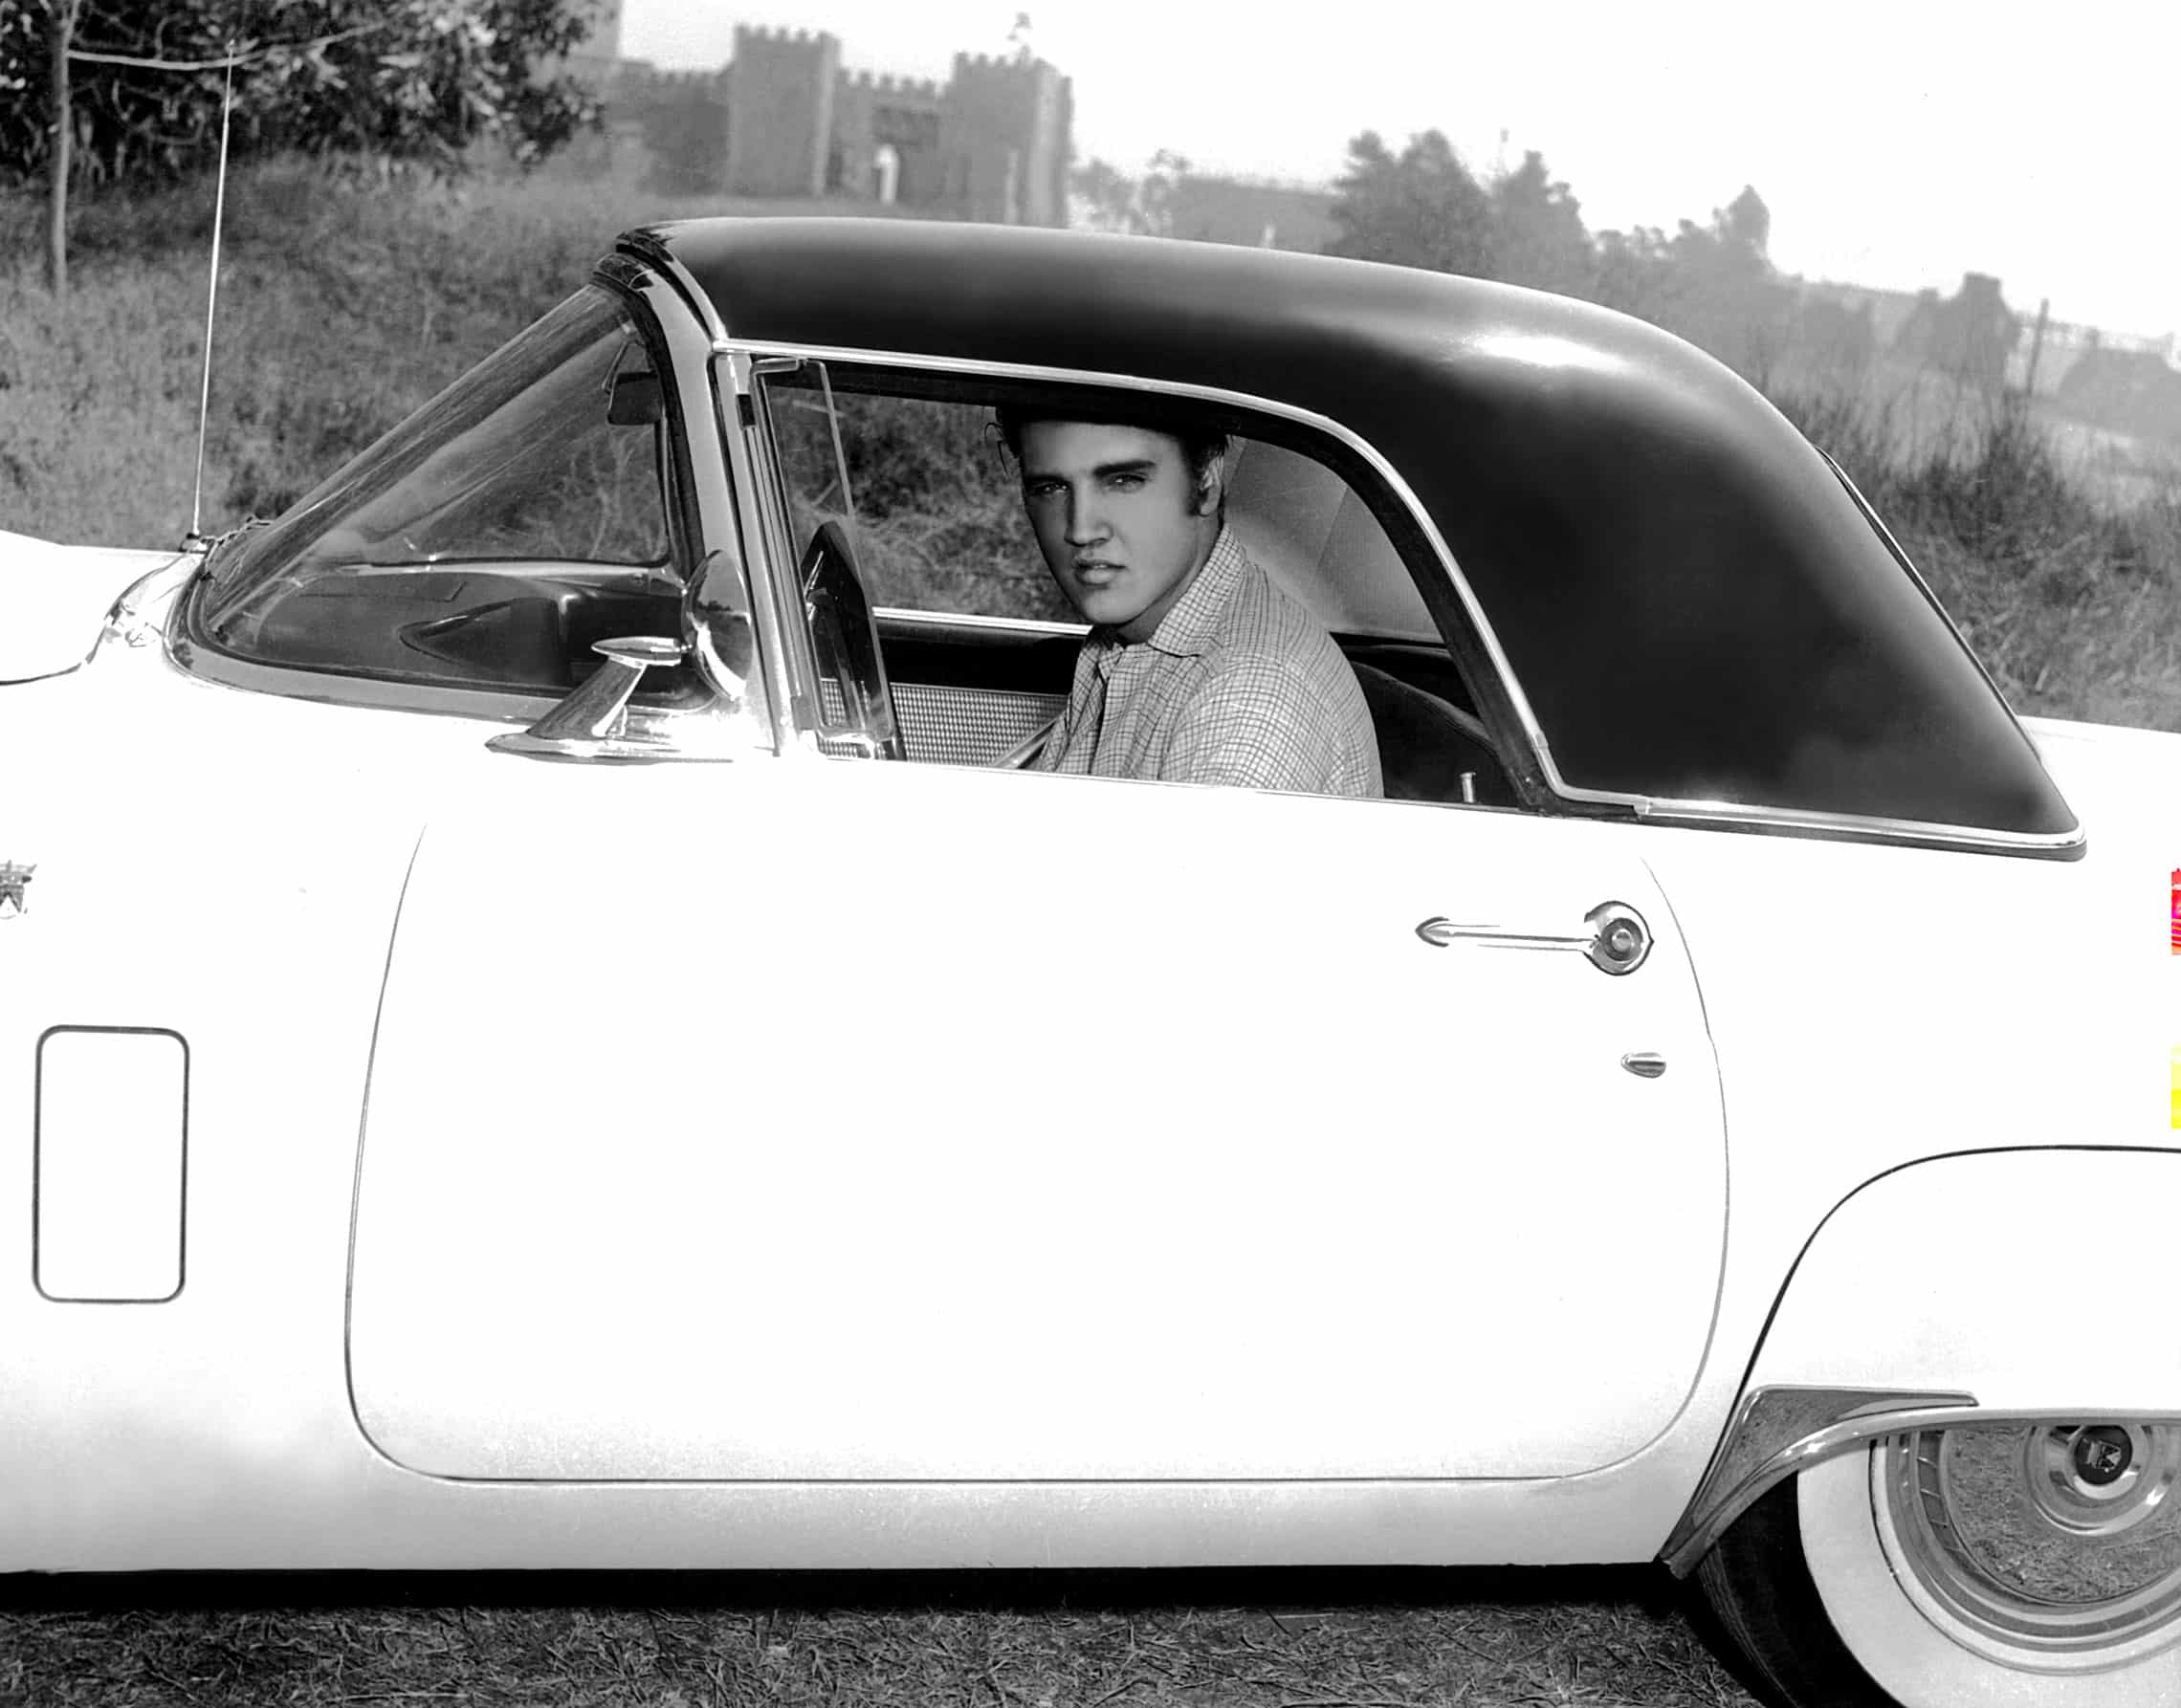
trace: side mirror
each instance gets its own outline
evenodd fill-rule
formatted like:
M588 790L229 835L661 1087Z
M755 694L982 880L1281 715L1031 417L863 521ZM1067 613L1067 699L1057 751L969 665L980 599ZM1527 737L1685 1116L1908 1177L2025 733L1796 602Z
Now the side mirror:
M682 658L682 645L678 640L643 636L610 638L593 644L606 662L528 730L497 735L486 743L491 750L546 758L614 759L672 757L672 749L629 727L629 700L646 670L652 666L673 666Z
M756 680L759 668L757 638L751 617L740 602L738 577L725 554L716 548L689 580L682 601L682 636L685 654L695 662L700 675L726 708L737 711L763 702L762 686Z

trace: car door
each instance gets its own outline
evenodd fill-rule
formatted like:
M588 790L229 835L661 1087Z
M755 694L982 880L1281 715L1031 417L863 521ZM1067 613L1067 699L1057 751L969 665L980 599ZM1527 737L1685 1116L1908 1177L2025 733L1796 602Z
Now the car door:
M733 765L533 766L483 755L473 792L427 830L406 889L380 1012L360 1181L349 1341L357 1415L385 1452L417 1469L462 1477L684 1478L1247 1478L1565 1476L1629 1456L1666 1426L1695 1380L1718 1281L1726 1191L1721 1093L1691 964L1629 826L1505 812L820 755L890 751L846 689L848 655L808 637L787 650L801 738ZM813 608L796 544L851 503L829 386L800 363L754 365L744 537L767 542L782 606Z
M361 1172L350 1325L353 1393L364 1429L401 1463L452 1477L698 1478L1533 1477L1571 1474L1631 1455L1667 1424L1694 1379L1709 1321L1723 1237L1724 1155L1719 1087L1690 961L1628 827L1481 811L935 766L793 757L721 766L543 767L492 755L465 804L428 829L405 892L378 1024ZM1601 903L1640 915L1649 950L1635 971L1610 974L1575 950L1487 935L1432 943L1426 921L1579 938Z

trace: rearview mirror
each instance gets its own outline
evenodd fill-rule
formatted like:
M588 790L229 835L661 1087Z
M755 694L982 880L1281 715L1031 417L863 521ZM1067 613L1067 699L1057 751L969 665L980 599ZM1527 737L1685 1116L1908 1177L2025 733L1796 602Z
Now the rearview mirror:
M663 418L663 392L657 373L640 370L618 372L612 377L607 414L608 424L619 427L642 427L655 425Z

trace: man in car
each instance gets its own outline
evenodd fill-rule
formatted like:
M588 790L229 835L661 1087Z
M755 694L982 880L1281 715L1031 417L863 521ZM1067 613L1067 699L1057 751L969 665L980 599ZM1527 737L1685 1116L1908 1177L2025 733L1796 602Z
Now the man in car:
M1327 632L1247 557L1223 518L1225 434L1186 424L1091 419L1005 408L998 411L999 431L1018 471L1025 510L1050 574L1092 628L1078 656L1071 691L1060 721L1032 766L1040 770L1361 797L1383 793L1373 723L1353 671Z

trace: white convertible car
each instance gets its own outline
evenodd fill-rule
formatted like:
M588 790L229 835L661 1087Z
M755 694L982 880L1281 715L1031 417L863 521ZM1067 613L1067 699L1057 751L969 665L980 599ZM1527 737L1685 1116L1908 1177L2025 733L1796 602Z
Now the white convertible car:
M631 232L575 296L281 515L174 556L0 542L0 1569L1648 1562L1694 1578L1781 1702L2128 1708L2181 1702L2181 1345L2173 1246L2181 1159L2158 1071L2181 1035L2181 968L2155 932L2156 881L2181 859L2181 738L2016 718L1850 482L1735 377L1660 331L1569 300L1445 276L1264 252L913 222L715 221ZM1348 652L1374 715L1389 798L1362 800L1045 774L1023 767L1067 691L1075 646L986 427L997 405L1192 417L1230 432L1229 522Z

